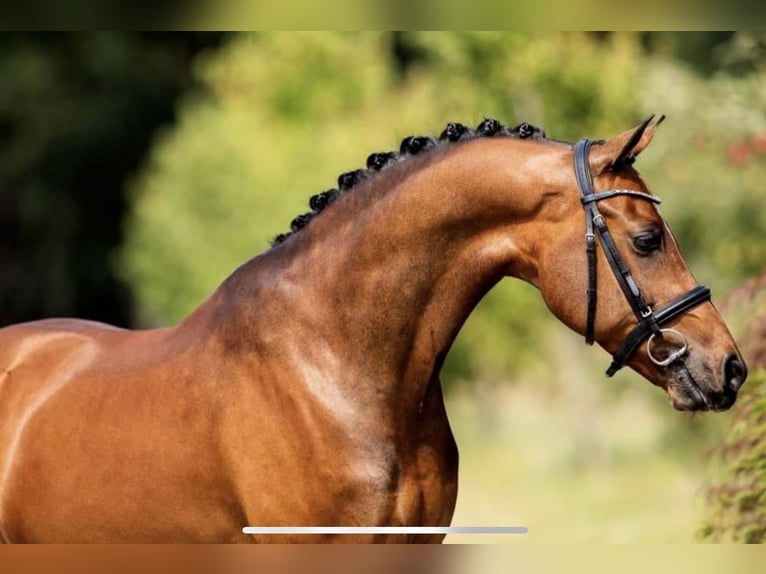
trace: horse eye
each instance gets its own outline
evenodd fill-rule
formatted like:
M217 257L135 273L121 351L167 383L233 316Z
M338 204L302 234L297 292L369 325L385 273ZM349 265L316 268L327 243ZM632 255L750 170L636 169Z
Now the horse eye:
M636 250L643 254L648 254L659 249L662 243L662 236L658 231L654 230L652 231L643 232L633 237L633 245Z

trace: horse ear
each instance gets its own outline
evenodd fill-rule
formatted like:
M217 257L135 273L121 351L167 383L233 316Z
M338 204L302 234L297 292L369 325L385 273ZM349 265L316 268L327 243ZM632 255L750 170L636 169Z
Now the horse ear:
M617 170L627 165L631 165L635 159L649 144L653 138L657 128L666 119L663 114L656 122L651 123L655 115L651 115L638 126L610 139L602 145L593 147L591 153L591 164L595 173L601 173L607 170Z

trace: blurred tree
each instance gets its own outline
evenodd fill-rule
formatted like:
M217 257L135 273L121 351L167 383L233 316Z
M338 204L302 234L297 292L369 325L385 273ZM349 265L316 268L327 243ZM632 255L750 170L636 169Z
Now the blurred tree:
M189 68L194 56L205 47L218 45L221 34L141 34L125 33L35 34L6 33L0 36L0 204L0 325L54 315L73 315L126 325L131 319L131 293L114 273L110 252L122 240L123 182L139 165L157 128L172 121L177 97L195 84Z
M642 43L649 53L682 62L704 77L711 77L722 73L737 76L743 76L759 72L766 61L766 33L759 31L734 32L730 31L708 31L706 32L646 32L641 35Z
M642 34L642 43L651 52L673 58L685 63L701 74L710 75L721 70L724 64L723 54L737 33L729 31L683 32L647 32Z

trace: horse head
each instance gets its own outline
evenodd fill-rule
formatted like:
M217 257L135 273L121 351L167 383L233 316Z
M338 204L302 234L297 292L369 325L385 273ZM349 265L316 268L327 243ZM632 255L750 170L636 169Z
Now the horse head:
M635 128L603 142L581 141L557 159L571 166L561 184L562 208L552 212L555 223L540 248L537 283L549 308L566 324L586 337L587 342L596 342L614 356L614 362L606 374L610 375L626 364L666 392L672 405L679 410L724 410L730 408L747 376L747 368L727 327L710 299L710 290L698 284L687 266L667 223L656 208L659 202L633 166L633 161L650 143L662 118L653 124L650 118Z

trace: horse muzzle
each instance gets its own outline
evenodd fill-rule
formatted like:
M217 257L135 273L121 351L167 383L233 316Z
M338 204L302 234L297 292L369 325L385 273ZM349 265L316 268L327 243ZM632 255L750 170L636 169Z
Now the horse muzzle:
M738 354L732 353L724 360L720 375L722 380L718 381L713 370L707 367L701 359L693 354L685 353L682 359L678 357L667 365L668 379L666 391L673 407L681 411L711 411L718 412L727 410L732 407L736 400L738 392L747 377L747 368L744 362Z

